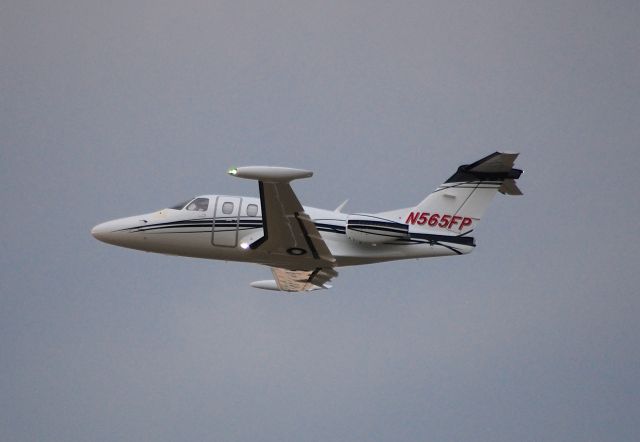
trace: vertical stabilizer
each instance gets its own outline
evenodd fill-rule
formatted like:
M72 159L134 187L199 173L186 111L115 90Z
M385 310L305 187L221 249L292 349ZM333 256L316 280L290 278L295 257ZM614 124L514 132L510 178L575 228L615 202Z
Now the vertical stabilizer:
M519 153L506 153L496 152L471 164L460 166L454 174L421 202L407 213L404 222L412 225L448 231L452 234L463 235L475 228L494 196L499 191L504 194L513 195L523 195L515 183L523 171L512 167Z

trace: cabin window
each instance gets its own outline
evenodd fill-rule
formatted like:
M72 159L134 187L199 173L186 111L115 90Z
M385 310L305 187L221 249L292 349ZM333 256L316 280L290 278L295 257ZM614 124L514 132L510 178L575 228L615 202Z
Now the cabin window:
M224 202L222 206L222 213L228 215L232 213L234 209L234 203L232 202Z
M253 217L257 216L258 210L258 206L255 204L249 204L247 207L246 211L248 216Z
M186 210L193 211L205 211L208 209L209 199L207 198L196 198L186 206Z

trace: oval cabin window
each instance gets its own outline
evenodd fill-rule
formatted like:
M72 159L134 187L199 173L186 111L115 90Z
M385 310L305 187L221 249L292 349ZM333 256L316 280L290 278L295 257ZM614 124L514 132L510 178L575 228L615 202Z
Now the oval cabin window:
M247 207L247 214L248 216L253 217L257 216L258 210L258 206L254 204L249 204Z
M227 215L232 213L234 208L234 203L232 202L224 202L222 206L222 213Z

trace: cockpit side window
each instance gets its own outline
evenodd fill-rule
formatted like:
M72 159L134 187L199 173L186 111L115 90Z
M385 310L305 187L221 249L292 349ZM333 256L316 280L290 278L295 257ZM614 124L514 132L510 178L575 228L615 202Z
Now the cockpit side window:
M185 209L191 211L203 211L201 212L207 211L209 203L209 199L207 198L197 198L192 201L186 205Z

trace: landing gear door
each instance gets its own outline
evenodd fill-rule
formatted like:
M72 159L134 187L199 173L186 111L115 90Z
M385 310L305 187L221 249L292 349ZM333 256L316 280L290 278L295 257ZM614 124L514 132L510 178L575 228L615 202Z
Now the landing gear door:
M216 196L213 215L212 238L212 244L216 246L236 247L238 239L238 227L239 216L242 199L238 197Z

